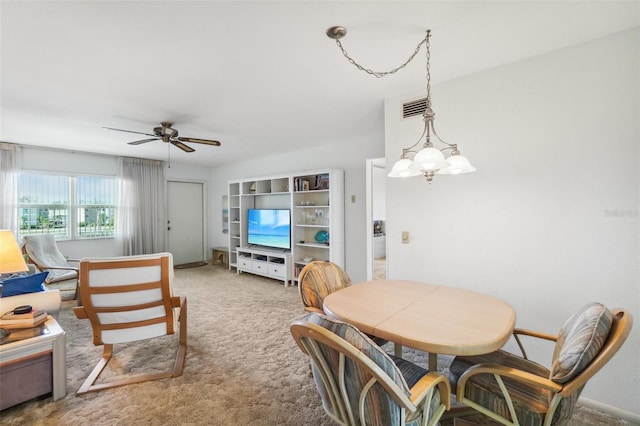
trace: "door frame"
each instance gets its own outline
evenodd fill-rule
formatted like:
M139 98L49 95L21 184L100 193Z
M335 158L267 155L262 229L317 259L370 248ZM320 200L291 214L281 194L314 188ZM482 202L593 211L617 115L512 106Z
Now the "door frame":
M372 280L374 271L373 244L373 234L372 230L373 222L373 172L374 168L380 167L385 164L386 159L383 156L382 158L366 159L366 199L365 203L366 207L365 222L366 232L365 230L366 240L366 277L367 281Z
M167 200L166 211L166 220L168 220L169 214L169 182L202 184L202 217L203 243L202 252L204 261L208 263L209 257L208 242L209 238L208 233L208 222L207 217L208 205L207 198L208 190L206 181L194 179L174 178L167 178L165 181L165 199ZM167 250L169 250L169 238L167 224L165 224L165 240L167 243Z

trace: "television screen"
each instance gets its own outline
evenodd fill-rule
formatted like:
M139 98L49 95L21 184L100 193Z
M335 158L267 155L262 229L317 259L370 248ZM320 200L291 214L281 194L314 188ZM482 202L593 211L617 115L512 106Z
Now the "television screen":
M253 244L270 247L286 249L292 248L290 244L291 238L290 211L283 209L248 209L248 243Z

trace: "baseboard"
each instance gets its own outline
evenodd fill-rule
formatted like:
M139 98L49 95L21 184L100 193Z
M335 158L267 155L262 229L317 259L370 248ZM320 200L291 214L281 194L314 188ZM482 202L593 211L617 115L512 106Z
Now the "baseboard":
M640 424L640 414L638 414L628 411L597 401L581 397L580 397L577 403L586 407L590 408L630 422L636 424Z

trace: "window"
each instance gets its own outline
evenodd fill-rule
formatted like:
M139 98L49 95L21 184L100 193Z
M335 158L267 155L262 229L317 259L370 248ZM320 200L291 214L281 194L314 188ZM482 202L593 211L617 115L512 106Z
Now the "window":
M20 236L38 234L54 234L57 239L74 239L111 237L115 235L114 227L117 204L117 181L115 177L77 176L50 175L30 173L21 173L19 184L19 215L21 222Z

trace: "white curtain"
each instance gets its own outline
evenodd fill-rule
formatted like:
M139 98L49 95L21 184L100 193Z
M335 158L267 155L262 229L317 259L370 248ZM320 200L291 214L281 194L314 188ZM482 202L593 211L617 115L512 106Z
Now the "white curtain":
M117 234L121 242L122 250L124 255L135 255L156 253L166 251L166 237L165 192L164 167L162 161L120 157L119 159L121 188L120 193L120 209L117 221Z
M0 142L0 229L12 230L17 237L19 229L18 210L18 185L19 175L21 168L21 147L18 145Z

